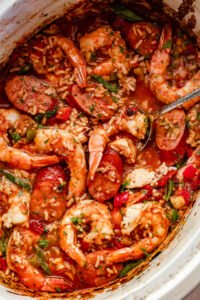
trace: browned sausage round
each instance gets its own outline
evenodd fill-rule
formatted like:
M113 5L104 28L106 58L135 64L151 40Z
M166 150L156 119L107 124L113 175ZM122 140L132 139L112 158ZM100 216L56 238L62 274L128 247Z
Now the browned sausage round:
M101 97L96 97L94 93L95 93L95 86L97 85L94 85L94 92L88 92L82 93L78 85L74 84L72 87L71 92L67 99L68 103L74 107L80 109L86 113L101 120L105 120L110 119L113 115L115 111L114 103L110 96L106 95L104 95ZM113 109L111 109L111 106L113 106Z
M39 79L33 76L22 76L18 75L20 76L15 76L6 82L5 91L9 100L11 101L16 108L31 114L35 115L39 113L44 113L53 110L57 104L56 93L54 89L45 81Z
M158 120L156 128L156 133L155 137L156 143L159 149L164 150L172 150L176 148L176 147L179 143L184 133L185 127L185 112L181 109L175 109L172 111L167 113Z
M100 202L103 202L113 197L118 191L120 187L122 181L123 165L122 161L118 153L112 149L108 148L104 153L103 157L99 166L100 172L96 172L93 182L89 178L87 184L90 195L96 200Z
M60 165L55 165L53 166L47 167L40 170L37 174L34 185L30 205L30 213L32 218L38 220L43 220L49 223L60 219L64 212L65 212L67 188L66 177L65 173L63 169Z

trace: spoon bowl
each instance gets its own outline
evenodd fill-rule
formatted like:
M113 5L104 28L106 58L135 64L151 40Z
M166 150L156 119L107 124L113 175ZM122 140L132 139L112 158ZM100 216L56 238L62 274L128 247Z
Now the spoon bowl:
M147 145L151 139L153 131L153 125L154 121L160 117L162 115L168 112L169 112L185 103L189 102L190 101L194 98L200 96L200 87L192 92L167 105L163 106L160 110L152 112L153 113L148 113L144 111L140 108L138 108L140 111L146 115L148 121L148 125L146 135L142 142L143 143L138 143L137 147L139 151L142 151Z

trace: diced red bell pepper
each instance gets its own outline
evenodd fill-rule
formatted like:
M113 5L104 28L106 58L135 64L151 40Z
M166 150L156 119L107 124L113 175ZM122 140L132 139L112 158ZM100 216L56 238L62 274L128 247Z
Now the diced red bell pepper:
M196 190L198 190L200 186L200 173L196 175L192 180L191 182L190 180L190 185L191 189L195 191Z
M158 184L159 187L163 187L167 184L168 180L172 178L176 173L178 171L174 170L172 170L170 171L159 180L157 184Z
M37 220L30 220L29 222L30 228L32 231L38 234L42 235L44 231L45 227L43 223L41 221Z
M2 271L6 271L7 265L7 263L5 258L0 257L0 270Z
M195 176L195 175L197 172L198 171L197 168L192 165L189 165L188 168L187 166L183 172L183 176L186 181L188 180L192 180Z
M112 241L113 241L114 247L118 249L124 248L124 245L120 242L119 238L114 237Z
M89 250L90 248L90 244L82 240L81 243L81 248L84 252Z
M119 208L128 201L129 193L130 192L121 192L123 193L119 193L115 195L114 200L114 206L115 208Z
M180 196L184 196L183 197L185 201L185 203L187 206L190 202L190 192L188 190L184 189L182 189L182 190L178 192L179 197Z
M71 114L71 109L72 111L71 107L65 107L61 109L61 111L60 109L56 115L56 119L60 121L64 122L68 120Z

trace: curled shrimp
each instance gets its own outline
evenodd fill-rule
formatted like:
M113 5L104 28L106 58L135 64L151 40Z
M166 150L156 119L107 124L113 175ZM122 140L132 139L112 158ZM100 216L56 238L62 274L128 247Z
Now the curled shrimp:
M63 62L63 55L62 50L70 62L74 69L74 74L77 84L82 88L86 86L86 63L79 50L75 45L73 41L67 38L63 37L56 36L52 36L48 38L49 44L49 53L44 52L46 56L41 57L41 51L37 51L39 47L41 49L43 41L42 40L38 43L41 45L35 47L31 56L30 55L34 68L38 74L45 74L47 79L52 82L57 82L62 77L59 77L62 73L58 75L54 75L55 73L55 67L51 70L51 63L54 62L52 60L54 56L52 55L53 51L58 60L61 59L59 67L65 71L66 66ZM37 59L39 55L40 59ZM46 46L44 42L44 47ZM43 63L45 59L45 64Z
M134 137L142 140L145 136L147 128L147 124L145 115L139 112L131 116L126 115L124 110L117 115L111 118L108 123L103 123L102 127L98 127L93 130L90 135L89 142L89 154L90 152L89 161L89 176L92 181L96 171L99 165L104 151L110 136L115 134L119 131L124 131L130 133ZM110 144L112 148L125 156L128 162L134 162L136 153L136 149L133 143L130 139L125 138L120 142L114 142Z
M93 200L85 200L77 204L68 210L64 216L61 222L60 227L60 244L62 249L73 259L82 267L86 264L86 258L82 250L78 247L77 240L77 230L83 232L83 241L89 243L89 244L94 243L98 245L102 245L106 241L108 241L112 239L114 233L113 232L111 221L111 216L108 209L106 205L100 203ZM89 222L91 228L89 233L84 233L84 225L87 225Z
M7 129L15 129L18 125L23 116L19 112L14 109L0 109L0 132L2 133L0 139L0 161L9 163L14 167L25 170L50 165L59 162L58 157L54 155L48 156L50 155L34 155L25 151L11 147L8 144ZM23 124L19 125L22 126ZM26 124L23 125L26 126ZM31 124L32 126L32 121Z
M37 247L37 244L40 239L40 235L35 233L30 230L25 228L20 227L14 229L13 233L11 234L7 248L7 256L6 254L7 263L10 269L17 273L20 280L25 286L32 289L37 291L56 292L58 288L62 291L71 290L73 285L71 281L59 276L45 276L36 268L30 263L31 252Z
M146 204L142 203L132 205L126 207L124 216L121 225L123 234L128 235L133 232L138 228L140 232L144 231L143 238L135 242L131 247L127 247L111 252L107 257L107 263L112 265L114 263L126 261L131 260L136 260L140 259L144 257L145 253L150 253L158 247L165 239L167 235L169 226L169 222L163 209L160 205L151 202Z
M97 50L104 47L109 47L108 52L109 58L98 64L98 66L93 69L92 73L103 76L105 75L109 75L116 70L118 71L117 75L119 78L127 75L129 71L131 66L128 57L125 42L121 37L120 32L114 30L109 26L103 26L90 33L85 34L84 36L80 38L80 47L83 54L86 58L87 63L91 60L91 55Z
M51 153L53 152L61 156L65 159L68 164L71 174L68 190L68 196L71 197L75 196L79 197L84 193L85 189L86 174L87 170L86 166L85 153L83 148L81 144L73 135L68 132L64 130L53 128L47 129L37 129L36 136L34 140L35 145L37 149L40 153Z
M187 81L183 87L179 88L175 86L170 86L167 82L165 75L166 75L167 69L170 63L170 57L172 38L172 31L171 26L167 25L163 28L159 43L158 48L154 53L151 60L150 67L150 85L151 89L158 99L162 102L168 104L189 93L200 87L200 71L197 72L191 79ZM198 96L182 106L187 109L192 106L200 100Z
M9 228L13 226L14 225L20 224L24 224L28 221L29 215L29 207L31 196L31 195L30 191L28 191L20 187L13 183L9 180L2 174L1 178L0 179L0 184L1 202L4 202L8 209L2 216L1 220L4 226L4 227ZM26 180L28 175L26 172L24 172L17 170L13 170L11 171L12 175L22 178L24 180ZM24 175L26 175L26 178L24 178Z
M120 154L124 156L126 158L126 162L129 164L131 164L135 163L136 157L136 147L132 140L129 138L119 138L113 141L108 144L110 148L111 148L116 151Z

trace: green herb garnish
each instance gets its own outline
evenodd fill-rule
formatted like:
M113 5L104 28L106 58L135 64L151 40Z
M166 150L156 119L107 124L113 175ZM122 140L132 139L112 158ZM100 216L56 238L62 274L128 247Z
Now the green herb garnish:
M120 191L121 192L125 191L125 190L127 187L128 185L129 187L130 181L131 180L126 180L128 181L124 181L121 186Z
M176 223L176 222L179 217L178 211L175 209L173 209L171 219L171 221L173 224Z
M31 190L30 183L29 185L28 180L23 179L16 176L11 173L4 170L0 169L0 173L2 174L9 180L13 183L19 186L24 188L24 189L29 191Z
M37 261L39 264L39 265L44 271L46 273L49 275L51 274L50 270L46 262L45 261L44 254L42 250L43 249L41 249L38 247L36 247L36 251Z
M137 261L129 263L124 267L120 273L119 277L123 277L124 276L130 271L136 267L141 263L144 261L142 260L137 260Z
M40 113L35 116L34 119L37 123L41 123L42 120L44 120L42 119L46 117L48 119L52 117L57 113L58 109L58 107L55 107L53 110L49 111L48 111L45 113Z
M60 193L61 192L63 191L63 187L66 185L66 181L63 181L60 185L58 185L57 189Z
M20 139L21 141L21 135L19 133L15 132L13 132L9 133L9 134L16 144Z
M107 89L111 92L112 92L116 93L118 90L118 88L116 84L112 84L107 81L102 77L98 75L92 75L90 76L96 80L96 81L100 83Z
M32 64L28 63L26 65L22 66L18 72L17 73L21 75L24 74L26 74L29 70L30 72L31 67L32 69Z
M48 247L49 243L49 241L44 239L40 239L42 240L39 240L38 244L41 248L45 248Z
M143 19L143 18L137 15L137 14L130 10L125 7L126 6L120 5L115 5L117 6L113 6L113 8L112 8L115 13L119 15L124 19L128 21L133 22L142 21Z
M170 39L163 45L163 49L171 48L172 44L172 40Z
M165 190L165 193L164 198L167 202L169 200L174 190L174 182L171 178L170 180L168 180Z

